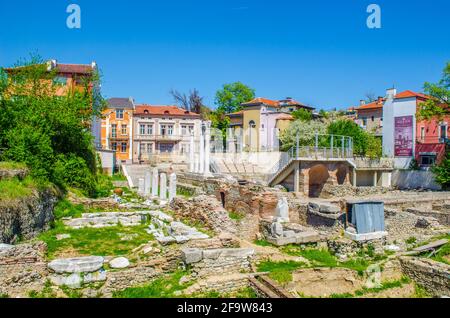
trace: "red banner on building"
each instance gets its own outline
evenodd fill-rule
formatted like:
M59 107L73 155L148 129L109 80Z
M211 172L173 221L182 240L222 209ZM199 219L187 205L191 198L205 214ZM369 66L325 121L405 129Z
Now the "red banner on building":
M395 157L409 157L413 156L413 116L406 116L402 117L396 117L395 120Z

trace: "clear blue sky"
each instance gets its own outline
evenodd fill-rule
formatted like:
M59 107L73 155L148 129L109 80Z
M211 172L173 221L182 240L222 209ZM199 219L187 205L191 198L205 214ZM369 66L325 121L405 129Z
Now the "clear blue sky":
M103 73L103 94L107 97L134 97L138 103L169 104L173 102L168 92L171 88L183 91L196 88L204 95L208 104L213 105L215 91L228 82L241 81L256 89L257 96L279 99L289 96L321 108L343 107L356 104L368 92L383 96L385 89L394 84L400 90L421 90L424 81L436 81L440 78L445 62L450 60L450 25L447 18L450 11L450 0L339 0L292 1L234 0L110 1L102 0L14 1L0 0L0 65L8 66L36 51L45 59L53 58L66 63L89 63L96 60ZM66 27L66 6L71 3L80 4L82 11L82 30L71 30ZM371 30L366 27L366 7L373 2L382 7L382 30Z

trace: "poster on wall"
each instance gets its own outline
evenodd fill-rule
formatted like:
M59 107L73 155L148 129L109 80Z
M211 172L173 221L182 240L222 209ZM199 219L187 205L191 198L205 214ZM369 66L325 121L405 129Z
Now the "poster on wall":
M395 157L411 157L413 154L413 116L405 116L401 117L396 117L395 120Z

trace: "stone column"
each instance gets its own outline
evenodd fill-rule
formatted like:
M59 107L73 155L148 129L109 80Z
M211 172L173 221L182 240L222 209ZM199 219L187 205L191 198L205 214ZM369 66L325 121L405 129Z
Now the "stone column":
M377 171L374 171L373 182L373 186L376 187L377 185L378 174Z
M166 173L161 173L160 176L160 192L159 196L161 203L162 203L166 202L167 198L167 177Z
M300 192L300 167L299 162L295 162L294 179L294 192Z
M158 174L158 170L155 166L155 168L153 168L152 177L152 197L158 197L158 185L159 179Z
M353 169L353 177L352 175L353 179L353 187L356 187L357 185L357 174L356 169Z
M194 137L194 133L192 130L190 133L190 145L189 162L189 168L191 173L195 171L195 152L194 154L195 146Z
M210 127L211 123L210 122L206 122L205 125L206 129L204 139L205 137L205 143L204 162L204 174L206 175L210 175L210 140L211 136L210 131Z
M145 182L144 178L139 178L138 183L138 194L143 195L144 195L145 189Z
M144 194L145 196L149 196L151 192L151 173L150 171L146 171L145 173L144 190Z
M205 149L204 144L204 136L203 129L203 125L202 123L200 130L200 137L199 162L199 169L198 173L202 174L204 171L204 160L205 162L204 153Z
M175 173L171 173L169 177L169 203L176 197L177 187L177 177Z

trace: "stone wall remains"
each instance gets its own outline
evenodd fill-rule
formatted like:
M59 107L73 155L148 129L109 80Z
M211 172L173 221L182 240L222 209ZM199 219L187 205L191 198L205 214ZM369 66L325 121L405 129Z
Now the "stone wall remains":
M53 210L58 198L58 194L55 189L51 188L42 191L34 190L32 195L12 200L5 200L0 203L0 243L15 243L19 238L28 239L32 239L42 232L49 229L50 223L53 219Z
M403 273L408 276L418 284L427 290L431 294L436 297L440 297L445 296L450 297L450 265L438 262L428 259L413 257L401 257L400 261Z

